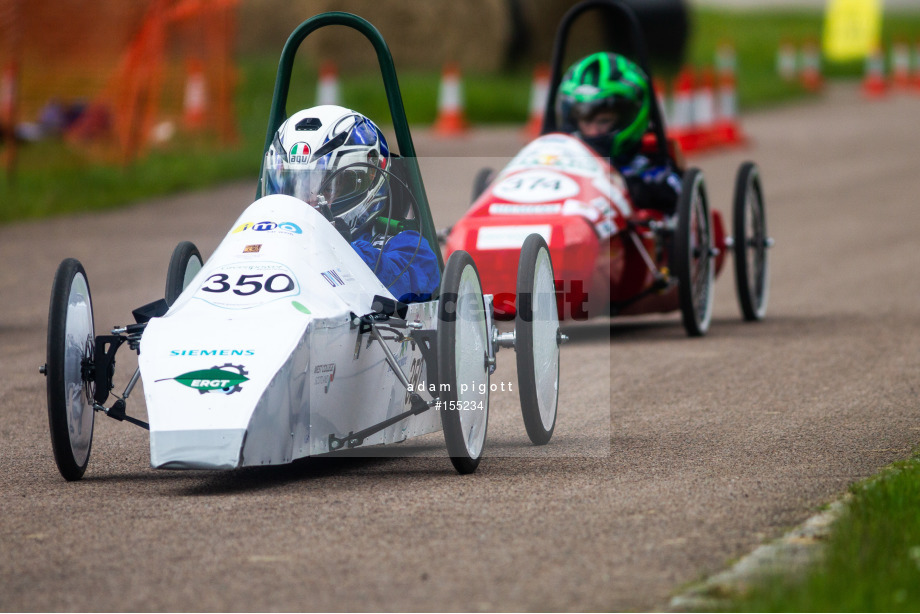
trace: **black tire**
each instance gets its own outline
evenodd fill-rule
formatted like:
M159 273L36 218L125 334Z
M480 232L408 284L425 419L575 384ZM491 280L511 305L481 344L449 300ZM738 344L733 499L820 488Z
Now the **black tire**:
M94 421L93 397L94 389L89 372L93 358L94 346L94 327L91 296L85 271L80 262L74 259L66 259L60 264L53 282L49 312L46 365L45 369L49 425L55 461L62 476L69 481L79 480L86 470L91 450Z
M678 281L678 295L683 324L688 335L693 337L705 335L709 327L712 313L714 281L714 265L711 221L703 174L699 169L691 168L684 174L677 210L678 221L674 240L674 268Z
M549 250L542 236L532 233L524 242L520 256L517 281L517 301L515 323L515 347L521 408L526 430L533 445L544 445L551 439L556 421L559 386L559 324L552 264Z
M762 321L766 314L769 291L769 272L767 251L771 244L767 231L764 200L759 170L754 162L745 162L739 168L736 179L733 208L733 256L735 267L736 290L740 309L745 321Z
M199 251L193 243L188 241L184 241L179 243L172 253L167 273L165 295L166 303L171 306L202 267L203 261Z
M494 170L486 167L479 170L475 176L471 193L471 203L475 202L484 192L488 187L494 178Z
M438 370L441 391L439 395L441 420L448 452L454 466L459 473L466 474L475 471L481 459L487 430L489 402L489 383L488 346L490 342L480 278L472 258L467 252L457 251L451 254L444 271L438 308L439 318L437 336Z

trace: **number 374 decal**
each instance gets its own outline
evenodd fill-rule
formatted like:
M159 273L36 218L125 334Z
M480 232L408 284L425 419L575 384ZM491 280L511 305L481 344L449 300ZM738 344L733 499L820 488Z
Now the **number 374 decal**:
M274 262L247 262L224 265L208 276L196 293L194 297L221 308L230 309L248 309L269 303L279 299L299 295L301 289L293 272L283 264Z

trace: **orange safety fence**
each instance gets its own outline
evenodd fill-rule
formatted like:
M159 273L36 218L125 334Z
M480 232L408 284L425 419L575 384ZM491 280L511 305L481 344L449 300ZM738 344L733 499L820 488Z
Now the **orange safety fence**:
M164 145L182 133L208 132L227 145L237 140L236 116L233 101L237 77L234 55L239 0L93 0L0 0L0 73L16 67L12 118L7 116L7 107L0 108L0 127L15 140L3 139L4 146L17 142L54 138L65 140L85 154L126 163L147 152L152 145Z

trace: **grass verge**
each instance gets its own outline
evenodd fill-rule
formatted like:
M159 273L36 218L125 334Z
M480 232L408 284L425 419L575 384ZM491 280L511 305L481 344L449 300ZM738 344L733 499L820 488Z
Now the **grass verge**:
M920 484L920 457L916 453L911 459L896 463L878 475L851 487L852 500L834 526L821 560L801 578L773 577L754 587L744 597L731 601L724 611L743 612L877 612L920 611Z

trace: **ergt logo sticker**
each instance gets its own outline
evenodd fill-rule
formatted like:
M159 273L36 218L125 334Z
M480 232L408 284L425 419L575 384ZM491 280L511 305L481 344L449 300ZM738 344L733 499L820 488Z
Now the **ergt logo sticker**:
M234 365L229 362L221 366L217 366L207 369L194 371L182 374L173 378L163 378L155 382L173 380L183 385L196 390L201 394L212 392L221 392L225 394L232 394L241 390L241 385L248 380L248 373L243 365Z

